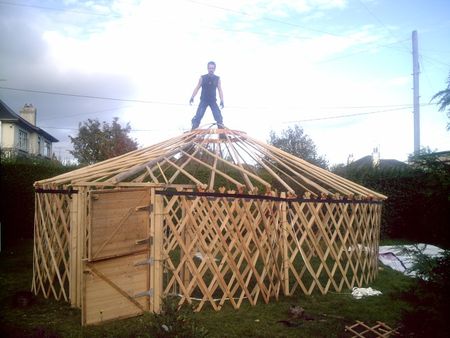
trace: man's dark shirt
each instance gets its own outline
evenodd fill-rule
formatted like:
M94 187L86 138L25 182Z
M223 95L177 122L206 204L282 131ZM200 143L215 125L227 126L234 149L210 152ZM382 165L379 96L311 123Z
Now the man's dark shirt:
M219 80L219 76L206 74L207 75L202 75L202 90L200 99L203 101L210 102L215 102L216 100L216 91L218 84Z

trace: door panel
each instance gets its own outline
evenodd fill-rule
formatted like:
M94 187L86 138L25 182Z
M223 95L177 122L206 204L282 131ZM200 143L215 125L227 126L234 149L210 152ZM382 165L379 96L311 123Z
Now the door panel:
M146 260L148 255L144 253L89 263L87 265L84 276L85 290L85 300L83 308L85 310L83 316L84 324L92 324L114 319L134 316L148 310L149 302L146 296L136 297L136 295L148 289L148 268L144 265L135 265L135 264Z
M90 215L91 229L90 233L91 241L90 260L95 260L118 256L144 250L147 248L145 244L136 244L136 241L148 237L148 232L150 193L148 190L133 190L105 191L91 193L91 208Z
M82 321L83 325L98 323L109 320L134 316L149 310L150 296L147 292L150 287L150 266L148 262L151 250L149 238L150 234L150 190L144 189L98 191L90 193L90 226L89 230L90 238L90 253L87 260L84 264L83 287Z

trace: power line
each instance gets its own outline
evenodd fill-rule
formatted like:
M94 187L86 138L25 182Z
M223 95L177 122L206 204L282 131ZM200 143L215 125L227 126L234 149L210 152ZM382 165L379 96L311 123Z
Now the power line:
M105 14L85 11L71 10L69 9L35 5L27 4L20 4L3 1L0 1L0 5L4 5L20 7L24 7L48 10L69 12L78 14L93 15L97 16L114 17L122 17L117 14ZM223 28L214 27L210 26L204 26L207 28L217 30L234 32L241 33L248 33L267 36L267 32L258 32L239 29ZM332 33L302 26L297 25L292 23L284 22L283 21L269 18L264 18L264 20L271 21L284 24L303 28L304 29L323 33L331 35L339 36L339 35ZM196 1L191 1L187 0L187 1L208 7L224 10L247 16L251 16L251 14L230 9L218 6L211 5L203 3ZM272 32L269 34L286 38L294 36L291 34L283 34ZM313 37L301 36L300 37L297 33L294 37L306 40L313 39Z
M79 113L70 115L66 115L62 116L52 117L40 119L41 123L43 121L47 121L52 120L65 118L64 119L71 117L77 117L83 115L91 115L106 112L113 111L117 111L129 108L132 106L125 106L123 107L119 107L111 108L100 110L92 111L83 113Z
M343 37L344 36L334 33L318 29L308 27L294 23L267 17L260 18L265 21L282 24L288 26L295 27L315 32L339 37ZM197 4L202 6L207 7L213 8L229 12L249 17L256 17L249 13L243 11L230 9L225 7L214 5L207 3L199 1L191 0L185 0L185 1Z
M54 91L48 91L36 90L21 88L8 87L0 86L0 89L41 94L50 95L73 97L81 98L105 100L109 100L123 102L141 103L148 104L154 104L178 106L185 106L188 104L170 102L160 101L140 100L98 96L88 95L75 94L71 93L65 93ZM409 104L400 104L394 105L376 105L354 106L330 106L316 107L322 109L351 109L374 108L397 107L403 107L412 106ZM64 118L68 117L72 117L89 114L93 114L106 111L115 110L121 110L129 107L119 107L117 108L113 108L92 112L74 114L69 116L64 116ZM257 109L268 109L271 107L239 106L227 106L235 109L250 109L248 108ZM300 107L292 107L289 109L300 109ZM45 119L45 120L56 119L57 117Z
M329 35L339 37L347 38L349 36L346 35L334 33L301 25L294 23L262 16L262 20L285 25L315 32ZM249 13L243 11L235 10L221 6L213 5L199 1L193 0L185 0L185 1L197 4L203 6L217 9L249 17L256 17ZM391 35L395 37L396 41L392 43L386 44L373 45L373 46L369 48L384 47L390 47L391 45L402 44L401 50L403 51L406 49L409 53L409 49L403 46L404 41L409 41L409 39L404 39L400 40L396 37L393 34L389 29L390 28L385 27ZM334 58L325 60L317 63L324 63L336 60L336 59L345 58L353 55L362 53L371 49L367 49L357 52L348 54ZM299 37L302 39L313 39L313 37ZM366 7L367 11L376 17L370 10ZM361 39L356 39L356 41L365 42ZM249 33L259 34L255 32L251 32ZM385 25L378 19L382 25ZM290 34L291 38L294 35ZM221 30L227 30L226 28Z
M325 117L317 118L305 119L301 120L289 121L283 123L292 123L307 122L323 120L343 118L376 114L393 111L399 111L413 108L412 105L391 105L398 108L387 109L369 112L364 112L358 113L337 115ZM42 126L41 128L51 129L66 130L79 130L78 128L46 126ZM131 131L136 132L156 132L161 130L159 129L131 129ZM388 106L361 106L357 107L349 107L351 108L374 107L390 107ZM432 102L427 104L420 104L420 106L427 106L434 105ZM170 130L179 130L177 129L169 129ZM164 129L167 131L168 129Z
M447 63L436 59L432 57L426 56L422 54L421 55L422 59L429 59L426 61L430 62L439 63L437 64L443 65L449 67L450 67L450 63Z
M409 39L404 39L402 40L398 40L394 42L387 44L380 44L368 45L365 49L351 53L346 54L327 59L317 62L317 64L319 64L326 63L345 58L367 52L374 48L387 47L401 43L405 41L409 41ZM402 47L402 51L404 51L403 49Z
M41 9L45 10L60 11L86 15L102 16L109 17L120 17L120 15L111 13L107 14L84 11L73 10L65 8L60 8L44 6L28 4L15 3L4 1L0 1L0 5L6 5L8 6L23 7Z
M396 39L398 39L397 38L389 28L386 24L379 19L378 16L375 15L363 1L364 0L358 0L359 2L366 10L371 16L375 18L376 21L388 31L388 33ZM403 48L409 52L409 47L405 46Z
M120 15L114 14L105 14L85 11L71 10L69 9L52 7L27 4L14 3L5 1L0 1L0 5L5 5L19 7L24 7L48 10L58 11L71 12L79 14L113 17L120 17ZM339 36L337 34L303 26L297 24L275 19L265 17L264 20L291 26L297 27L308 30L326 34L331 35ZM218 9L234 13L251 17L252 15L246 12L233 10L229 8L209 4L197 1L186 0L186 1L207 7Z
M186 106L187 104L159 101L144 100L132 99L126 99L110 97L99 96L87 95L67 93L53 91L31 90L33 89L17 88L0 86L0 89L4 89L9 90L23 92L36 93L41 94L52 95L72 97L92 99L109 100L113 101L128 102L138 103L153 104L171 105L180 106Z
M80 14L110 17L121 17L117 14L106 14L84 11L80 11L62 8L24 4L13 3L5 1L0 1L0 4L12 6L35 8L39 9L70 12ZM282 24L307 30L339 37L346 37L345 35L333 33L331 32L308 27L285 21L266 17L261 18L266 21ZM252 17L252 14L228 8L192 0L184 0L186 1L203 6L222 10L246 16ZM235 29L211 27L209 26L206 28L225 31L247 33L267 36L267 33L263 32L248 31ZM296 34L283 34L272 32L272 35L284 37L294 37L307 40L309 39L313 39L313 37L299 36ZM362 53L369 49L364 50L330 59L325 60L318 63L324 63ZM390 44L381 44L372 46L371 48L380 47L388 47L395 44L402 43L408 39L403 40L399 40ZM363 3L362 5L374 16L375 16ZM360 41L362 39L356 39Z
M422 55L419 54L420 63L419 66L420 69L422 74L426 76L425 77L428 83L429 88L433 88L435 86L433 86L426 70Z
M371 108L376 108L395 107L404 107L404 108L408 107L412 107L412 104L391 104L389 105L374 105L354 106L331 106L319 107L322 109L352 109Z
M41 126L38 128L44 129L48 129L65 130L79 130L79 128L64 127L60 127L46 126Z
M360 116L376 114L394 111L399 111L412 108L411 106L408 107L396 108L381 110L369 112L356 113L350 114L337 115L325 117L315 118L306 119L291 121L287 121L283 123L291 123L308 122L324 120L353 117L356 116ZM421 106L426 106L431 104L421 104Z
M64 127L46 126L40 126L41 129L47 129L66 130L77 131L80 129L78 128L68 127ZM161 129L130 129L131 132L157 132L161 131ZM164 131L175 131L180 129L164 129Z

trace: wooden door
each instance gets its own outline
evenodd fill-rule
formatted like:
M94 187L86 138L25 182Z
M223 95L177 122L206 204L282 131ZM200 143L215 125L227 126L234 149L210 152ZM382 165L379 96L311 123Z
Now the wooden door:
M87 238L87 259L84 263L83 286L82 321L83 325L98 323L109 320L134 316L149 310L151 297L150 286L151 243L150 231L151 193L149 189L125 189L117 190L92 191L89 196L88 229Z

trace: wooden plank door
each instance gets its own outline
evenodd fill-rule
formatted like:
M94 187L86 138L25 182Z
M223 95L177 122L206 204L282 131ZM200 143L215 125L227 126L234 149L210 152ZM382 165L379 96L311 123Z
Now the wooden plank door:
M82 317L82 324L87 325L120 318L132 317L150 309L150 282L151 246L150 233L151 191L147 189L124 189L114 190L92 191L89 196L89 213L87 259L84 263Z

